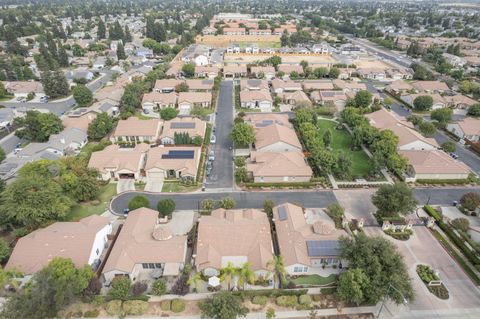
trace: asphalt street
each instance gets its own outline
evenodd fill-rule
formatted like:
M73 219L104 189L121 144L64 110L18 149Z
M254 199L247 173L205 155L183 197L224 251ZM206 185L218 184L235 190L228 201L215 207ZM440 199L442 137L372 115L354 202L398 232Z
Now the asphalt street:
M236 208L262 208L264 200L268 199L272 200L275 204L281 204L287 202L296 203L305 207L325 207L332 203L337 202L336 198L332 190L313 191L307 191L273 191L235 192L198 193L176 194L131 192L123 193L114 198L111 203L111 208L114 213L123 214L123 210L128 206L128 202L135 196L141 194L148 197L152 207L156 207L157 202L161 199L170 198L176 202L176 209L181 210L198 210L201 200L208 199L218 200L227 197L231 197L235 199L236 203ZM479 187L474 188L470 187L454 187L450 188L420 188L414 189L414 193L420 205L427 203L434 205L452 205L453 201L458 201L463 194L473 191L480 191ZM348 190L354 195L357 190ZM352 211L356 208L352 203Z
M458 159L464 163L472 169L476 174L480 176L480 159L478 155L469 150L463 145L449 138L443 131L437 130L437 132L434 136L434 138L440 145L448 141L456 142L456 147L455 153L459 156Z
M233 158L232 143L229 135L233 127L233 81L223 81L221 83L219 92L217 113L215 119L215 129L216 143L211 146L215 154L212 171L207 179L206 187L207 189L216 188L233 188Z
M19 138L13 134L10 134L0 141L0 147L4 150L6 154L13 152L16 147L17 144L22 142L22 139Z

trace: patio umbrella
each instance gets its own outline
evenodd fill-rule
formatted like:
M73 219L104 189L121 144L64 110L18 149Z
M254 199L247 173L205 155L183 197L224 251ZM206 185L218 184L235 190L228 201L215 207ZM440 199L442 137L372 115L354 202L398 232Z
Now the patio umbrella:
M220 284L220 280L217 276L213 276L209 278L208 283L210 286L215 287L219 286Z

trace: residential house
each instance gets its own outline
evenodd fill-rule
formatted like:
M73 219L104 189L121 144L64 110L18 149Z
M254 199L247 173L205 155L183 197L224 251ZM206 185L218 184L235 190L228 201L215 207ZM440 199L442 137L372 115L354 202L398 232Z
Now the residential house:
M460 109L467 109L471 106L478 103L479 102L471 98L461 94L456 94L451 96L449 95L443 96L443 100L446 102L446 106L455 108Z
M212 99L212 93L202 92L180 92L178 95L178 107L181 115L189 114L191 110L195 107L210 107Z
M196 66L195 69L195 77L201 77L210 79L214 79L218 74L219 72L219 68L216 66Z
M256 127L256 135L255 150L263 152L276 152L280 153L283 152L298 151L302 151L302 146L298 138L294 129L280 124L276 123L262 127Z
M333 90L334 88L332 80L306 80L302 82L303 88L307 92L315 90Z
M462 139L467 140L473 142L480 142L480 119L468 117L461 120L451 123L447 124L447 130Z
M280 94L286 92L290 92L301 91L302 89L301 83L296 82L289 80L284 81L284 80L277 78L276 78L271 81L273 93Z
M334 223L322 209L309 209L304 211L302 207L290 203L286 203L273 208L273 218L275 225L276 233L281 256L283 256L286 273L289 275L324 274L324 268L334 267L340 269L345 263L340 256L339 237L346 234L344 231L336 229ZM327 270L329 274L332 271Z
M94 75L92 71L79 69L77 70L67 71L65 75L68 81L70 82L74 82L77 80L84 80L88 82L94 79Z
M333 79L332 82L334 86L335 89L339 89L344 91L345 93L350 92L357 92L363 90L367 90L366 84L364 83L353 81L347 81L339 79Z
M194 181L196 180L197 176L198 167L200 163L201 147L196 147L177 146L173 147L159 147L151 148L149 152L145 167L145 169L147 180L161 180L171 178Z
M129 119L123 120L118 121L116 128L115 128L111 137L111 141L116 143L121 142L141 143L142 142L155 142L158 138L161 127L162 121L158 119L141 120L136 117L130 117Z
M214 84L214 80L210 79L188 79L186 80L186 84L188 87L190 92L212 92Z
M177 99L178 94L174 92L166 93L161 93L155 91L148 93L144 94L142 100L142 109L147 112L152 112L169 107L174 108L176 107Z
M438 81L416 81L411 83L412 86L420 93L427 93L431 94L438 93L442 93L446 92L450 90L446 83Z
M252 109L258 108L261 110L266 112L271 111L273 104L273 100L268 90L262 89L264 90L252 90L254 91L246 90L242 90L240 93L240 100L242 108L254 108Z
M178 86L183 83L184 83L184 81L176 79L159 79L161 80L156 80L155 85L153 90L160 93L170 93L175 91L177 87Z
M163 130L160 136L160 143L169 145L175 143L175 134L187 134L191 138L199 137L204 138L206 130L206 122L199 119L195 117L178 117L164 123Z
M414 90L413 86L406 82L402 80L396 80L385 87L385 91L386 91L394 95L399 95Z
M443 53L442 55L445 59L447 63L451 64L453 67L458 68L462 68L467 64L467 60L465 58L461 57L451 54L447 53Z
M227 267L230 263L234 267L240 268L248 262L251 270L255 273L255 279L268 279L271 275L266 265L273 259L274 253L270 228L270 224L267 215L263 212L257 209L231 210L226 210L221 208L212 211L209 216L203 216L199 219L197 249L195 255L195 264L197 271L201 271L206 276L219 276L222 268Z
M271 35L271 30L269 29L251 29L248 31L249 35L260 36L266 36Z
M347 98L346 94L342 91L313 91L311 94L311 98L314 102L316 104L323 105L327 104L331 104L335 106L340 110L344 108L346 104L347 100Z
M384 80L386 77L385 70L381 68L358 68L357 70L357 74L362 78L366 79L379 80Z
M143 180L144 176L142 172L146 159L146 155L149 149L149 145L141 143L132 148L123 148L118 145L109 145L103 150L92 153L87 167L97 169L101 179L105 181L112 179L133 179L137 181Z
M451 179L467 179L471 171L469 167L462 162L454 159L442 150L400 150L399 153L408 159L409 166L406 175L406 181L411 182L423 179L429 180L436 179L444 180Z
M436 93L431 94L425 93L420 93L416 94L405 94L400 96L400 99L404 102L412 106L413 108L415 99L420 96L431 96L433 100L433 103L431 109L433 110L443 108L447 106L447 104L444 98L440 94Z
M296 90L298 91L290 92L286 92L278 94L279 97L286 103L290 105L298 106L303 107L308 107L312 106L312 104L310 100L306 94L302 91L300 90Z
M273 79L275 76L275 68L272 66L252 66L250 70L252 75L258 78L263 78L263 77L269 80Z
M4 86L6 90L9 94L13 94L17 98L26 98L30 93L34 93L37 96L43 96L45 95L42 83L35 81L12 81L10 82L3 82Z
M267 113L269 112L259 113L247 112L243 119L245 123L247 123L256 128L264 127L269 125L276 124L282 125L289 128L293 128L293 125L290 123L288 114L282 113Z
M408 79L412 79L413 77L413 70L409 69L399 68L390 68L385 70L386 75L390 78L395 80Z
M247 171L255 183L299 182L308 182L312 176L312 171L305 158L302 152L295 151L287 152L265 152L251 151L249 160L247 162Z
M62 123L64 127L64 129L70 129L72 128L81 130L84 132L88 132L88 128L90 124L94 121L97 115L95 112L86 112L79 116L77 116L73 113L62 119Z
M127 276L130 280L135 281L153 280L160 277L178 276L184 267L187 248L187 235L175 235L169 223L163 224L159 222L158 211L147 208L139 208L128 213L127 217L110 253L103 269L102 274L107 285L110 285L113 279L118 276Z
M49 264L51 260L57 257L71 259L75 266L79 268L89 264L95 271L101 263L100 259L103 251L107 246L108 236L112 231L112 223L105 217L96 215L92 215L82 219L77 222L56 222L44 228L38 229L20 238L17 242L5 267L6 270L14 270L22 272L25 276L30 276L41 270Z
M243 90L254 91L265 90L269 90L269 86L267 81L266 80L256 79L242 79L240 82L240 89Z
M229 64L224 66L223 70L223 74L224 78L232 78L230 79L245 77L247 76L247 69L246 65L238 64Z
M106 64L106 58L102 56L100 56L96 58L95 59L93 62L93 68L99 70L104 69Z
M330 47L327 43L324 42L319 44L314 44L311 48L311 52L315 54L328 54L331 52L331 48Z
M278 66L278 70L279 72L283 72L285 75L289 75L293 72L295 72L299 75L304 74L303 68L301 65L297 64L279 64Z
M245 53L256 54L258 54L260 51L258 45L254 44L250 44L245 47Z
M223 34L226 35L246 35L246 29L244 28L239 28L241 27L234 28L228 27L223 29Z

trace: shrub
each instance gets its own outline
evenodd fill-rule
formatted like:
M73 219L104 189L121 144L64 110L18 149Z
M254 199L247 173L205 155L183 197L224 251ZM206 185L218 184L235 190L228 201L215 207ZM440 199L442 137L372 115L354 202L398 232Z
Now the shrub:
M312 299L309 295L305 294L306 295L301 295L299 298L299 303L302 305L310 305L312 301Z
M431 137L436 133L436 129L435 125L429 122L424 122L419 125L419 129L422 134L427 137Z
M150 208L150 203L147 197L146 196L138 195L134 197L129 201L128 206L129 211L132 211L136 209L144 207L149 208Z
M162 279L158 279L154 281L152 285L151 291L150 293L154 295L159 296L164 295L166 292L166 284L164 280Z
M169 300L162 300L160 304L160 308L164 311L170 311L171 309L171 301Z
M465 218L457 218L453 220L452 221L451 223L453 227L464 232L467 232L469 228L469 220Z
M179 313L184 311L186 306L185 302L183 300L179 299L173 299L171 302L171 310L176 313Z
M148 302L139 300L128 300L123 303L123 309L126 315L142 315L146 313L148 309L149 305Z
M143 282L135 282L132 286L132 293L134 296L138 296L142 294L146 291L148 287L147 283Z
M463 195L460 200L460 204L465 208L471 211L474 211L480 204L480 193L472 192L470 192Z
M268 297L264 296L256 296L252 298L252 303L256 305L262 305L262 306L266 305L267 301L268 301Z
M120 300L112 300L107 303L105 309L108 315L117 316L122 314L122 301Z
M2 238L0 238L0 262L3 262L8 259L11 253L11 249L8 243Z
M297 296L289 296L283 295L285 296L281 296L277 297L276 301L277 305L282 307L293 308L296 306L297 306Z
M167 199L160 200L157 205L157 208L160 213L163 217L168 216L169 216L172 214L176 207L175 201L169 198L165 198Z
M98 309L95 309L86 311L83 313L83 317L88 318L95 318L99 316L100 312Z
M456 145L455 143L451 141L448 141L446 142L441 145L443 150L445 150L447 152L454 152L456 149Z
M188 282L188 275L182 274L177 280L170 291L174 294L181 295L185 295L189 292L189 288L190 288L187 282Z
M235 207L236 203L234 199L230 197L225 197L220 200L220 207L226 209L233 209Z

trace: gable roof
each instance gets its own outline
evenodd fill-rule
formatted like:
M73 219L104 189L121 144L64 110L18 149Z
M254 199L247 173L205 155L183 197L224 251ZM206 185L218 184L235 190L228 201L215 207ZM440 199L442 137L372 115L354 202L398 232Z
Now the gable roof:
M118 171L125 170L132 172L136 172L140 170L142 166L144 155L148 150L149 146L143 143L139 143L135 148L121 148L117 145L110 145L103 150L92 153L88 165L88 167L97 169L100 173L105 173L110 170Z
M173 139L176 133L182 133L187 132L191 138L197 136L204 137L206 129L206 123L198 118L192 117L178 117L164 123L163 130L160 139L167 137Z
M128 136L149 136L156 137L158 133L161 122L162 123L159 119L155 119L141 120L136 117L130 117L129 119L123 120L118 121L117 125L114 131L113 136L117 137Z
M196 176L200 159L201 151L201 147L193 147L191 146L187 147L182 146L182 147L177 146L175 147L160 147L150 148L145 166L145 170L147 171L151 169L156 168L163 170L181 170L183 175ZM193 151L193 158L170 158L163 156L168 154L172 151Z
M252 151L250 154L251 161L247 164L247 171L252 173L255 176L277 177L286 176L312 176L312 171L310 167L306 162L305 158L302 152L262 152Z
M274 144L278 142L282 142L293 146L299 150L303 150L300 141L299 141L295 131L291 128L282 125L276 124L269 125L265 127L257 128L256 135L256 139L255 146L257 150L259 150L270 145Z
M417 174L470 174L470 168L462 162L454 159L443 151L441 150L432 150L428 151L418 150L402 150L398 152L407 158L410 164Z

